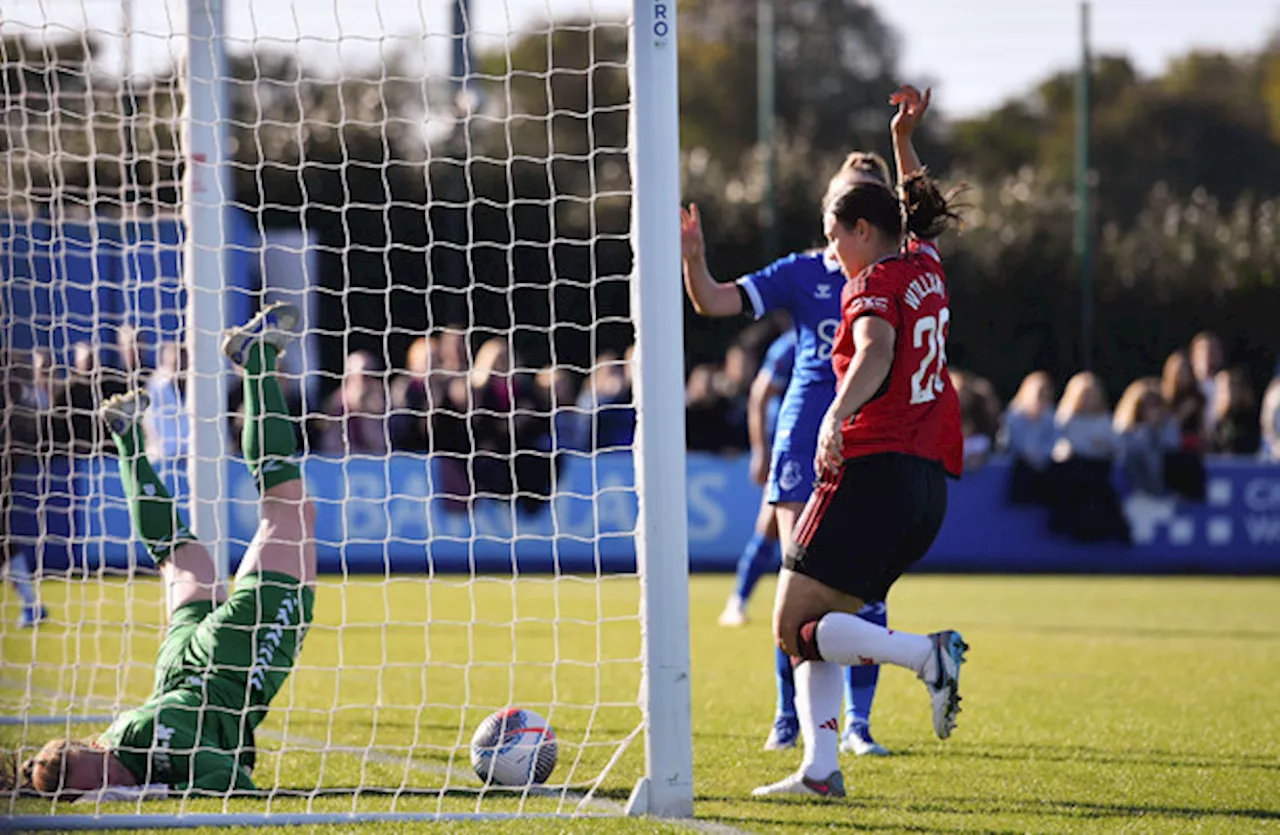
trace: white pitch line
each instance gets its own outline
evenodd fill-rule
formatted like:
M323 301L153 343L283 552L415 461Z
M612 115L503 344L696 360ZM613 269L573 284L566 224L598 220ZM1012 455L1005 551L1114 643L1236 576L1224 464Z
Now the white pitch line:
M579 804L585 799L588 807L596 807L601 811L620 816L625 815L625 806L615 801L593 795L588 799L586 794L578 792L563 792L547 788L545 796L560 795ZM672 823L682 828L711 835L752 835L747 831L711 821L664 819L663 823ZM471 772L454 768L410 761L409 767L420 773L444 776L448 779L464 776L471 776ZM108 723L114 720L114 715L103 717L33 717L29 724L38 725L66 724L69 718L72 723ZM364 755L366 760L378 765L403 766L405 760L369 749ZM29 691L54 699L72 699L70 695L53 689L32 685ZM323 741L292 733L289 739L297 744L322 749L326 746ZM112 702L95 696L89 696L86 701L91 706L96 703L99 708L115 706ZM0 687L27 688L25 683L20 684L10 679L0 678ZM262 736L280 742L286 741L283 736L273 731L263 731ZM21 723L7 721L15 717L1 717L0 725Z
M92 724L108 724L116 718L112 715L88 716L0 716L0 727L25 726Z

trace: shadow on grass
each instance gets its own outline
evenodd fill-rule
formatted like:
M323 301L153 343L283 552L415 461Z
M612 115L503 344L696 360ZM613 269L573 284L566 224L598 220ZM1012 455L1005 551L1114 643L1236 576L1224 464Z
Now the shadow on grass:
M948 835L971 835L976 831L973 826L955 827L939 826L936 821L915 824L898 821L876 823L865 820L866 814L879 814L890 808L900 809L895 798L861 795L856 793L844 801L816 801L808 798L783 796L759 799L701 794L695 797L695 815L700 820L748 830L752 827L771 826L793 829L806 832L819 830L850 831L851 826L860 832L867 831L924 832ZM744 808L759 810L760 814L701 814L697 812L697 803L723 803L733 805L738 812ZM769 809L821 812L825 820L819 821L804 817L770 816ZM995 828L984 824L983 835L1026 835L1025 827L1006 829Z
M768 809L828 809L847 818L831 822L830 828L844 829L854 822L859 831L911 831L949 833L970 833L975 831L972 826L954 827L939 826L935 820L921 821L918 825L897 821L880 823L865 820L860 814L879 814L889 811L913 814L961 814L984 820L982 832L1004 835L1027 832L1026 827L1004 828L985 822L998 815L1077 819L1135 818L1171 818L1189 820L1224 819L1259 822L1280 820L1280 810L1238 809L1134 803L1108 803L1042 800L1022 800L964 797L938 797L926 803L901 803L899 798L857 794L845 801L824 801L821 806L812 799L781 797L758 800L736 797L699 794L696 803L726 803L740 811L747 807L761 814L699 814L700 819L735 827L774 826L810 830L829 826L811 820L770 815Z
M1280 638L1280 630L1236 629L1193 629L1174 626L1163 628L1094 624L1079 624L1063 625L966 622L966 628L975 632L982 630L1001 632L1029 633L1054 637L1073 636L1107 637L1119 639L1132 638L1182 640L1190 639L1224 639L1248 641L1275 641Z
M613 788L607 788L601 787L594 792L594 796L601 799L624 803L630 799L631 789L623 787Z
M948 746L950 756L975 759L1023 762L1043 761L1054 762L1077 762L1118 765L1151 765L1165 768L1234 769L1280 771L1280 762L1263 756L1211 756L1181 752L1155 750L1127 752L1077 745L1019 744L982 743L969 745L961 742L951 742Z
M791 818L737 815L720 815L698 816L698 820L750 831L751 827L767 826L791 829L804 832L822 831L845 832L872 832L876 831L938 833L942 835L972 835L976 830L973 826L959 827L946 827L931 823L914 824L901 822L875 823L858 818L857 813L863 809L855 804L830 803L826 808L837 814L843 813L848 816L821 822L802 818ZM1008 829L995 828L985 825L980 831L985 835L1025 835L1027 830L1023 827ZM812 806L812 802L800 797L793 800L777 799L757 802L783 805L789 808Z
M1219 818L1259 821L1280 820L1280 810L1219 808L1203 806L1183 806L1154 803L1105 803L1062 800L1028 800L958 797L937 797L926 803L908 803L901 808L909 812L931 812L991 814L1033 815L1071 818L1150 817L1157 816L1186 819Z

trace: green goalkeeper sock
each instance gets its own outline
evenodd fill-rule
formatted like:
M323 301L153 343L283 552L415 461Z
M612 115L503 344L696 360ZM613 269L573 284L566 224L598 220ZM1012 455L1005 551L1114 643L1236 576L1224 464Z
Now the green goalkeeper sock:
M181 545L195 540L177 506L145 455L145 441L141 427L135 423L130 425L126 435L112 434L118 450L118 466L134 529L158 566Z
M245 366L244 397L245 416L242 443L247 464L256 481L261 493L282 483L302 478L294 457L297 452L296 438L286 402L275 373L277 351L272 345L259 341L249 349Z

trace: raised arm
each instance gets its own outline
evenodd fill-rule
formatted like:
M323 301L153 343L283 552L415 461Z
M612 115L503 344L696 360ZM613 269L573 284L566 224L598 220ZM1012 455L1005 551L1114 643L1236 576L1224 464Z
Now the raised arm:
M696 204L690 204L689 209L681 208L681 234L683 269L685 288L696 312L703 316L716 317L727 317L741 314L743 310L741 292L735 284L717 282L708 269L705 257L705 246L699 212Z
M913 145L912 135L927 111L931 98L931 88L926 88L923 94L912 85L903 85L890 97L890 104L898 106L898 110L891 122L891 131L898 182L900 186L909 174L919 169L923 165Z

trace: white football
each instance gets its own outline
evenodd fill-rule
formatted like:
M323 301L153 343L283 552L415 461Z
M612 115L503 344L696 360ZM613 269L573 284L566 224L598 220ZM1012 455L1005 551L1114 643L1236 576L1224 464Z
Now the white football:
M494 712L484 719L477 728L471 742L471 763L478 777L487 784L506 786L524 786L543 783L549 778L557 763L558 748L554 732L540 715L527 709L510 708Z

